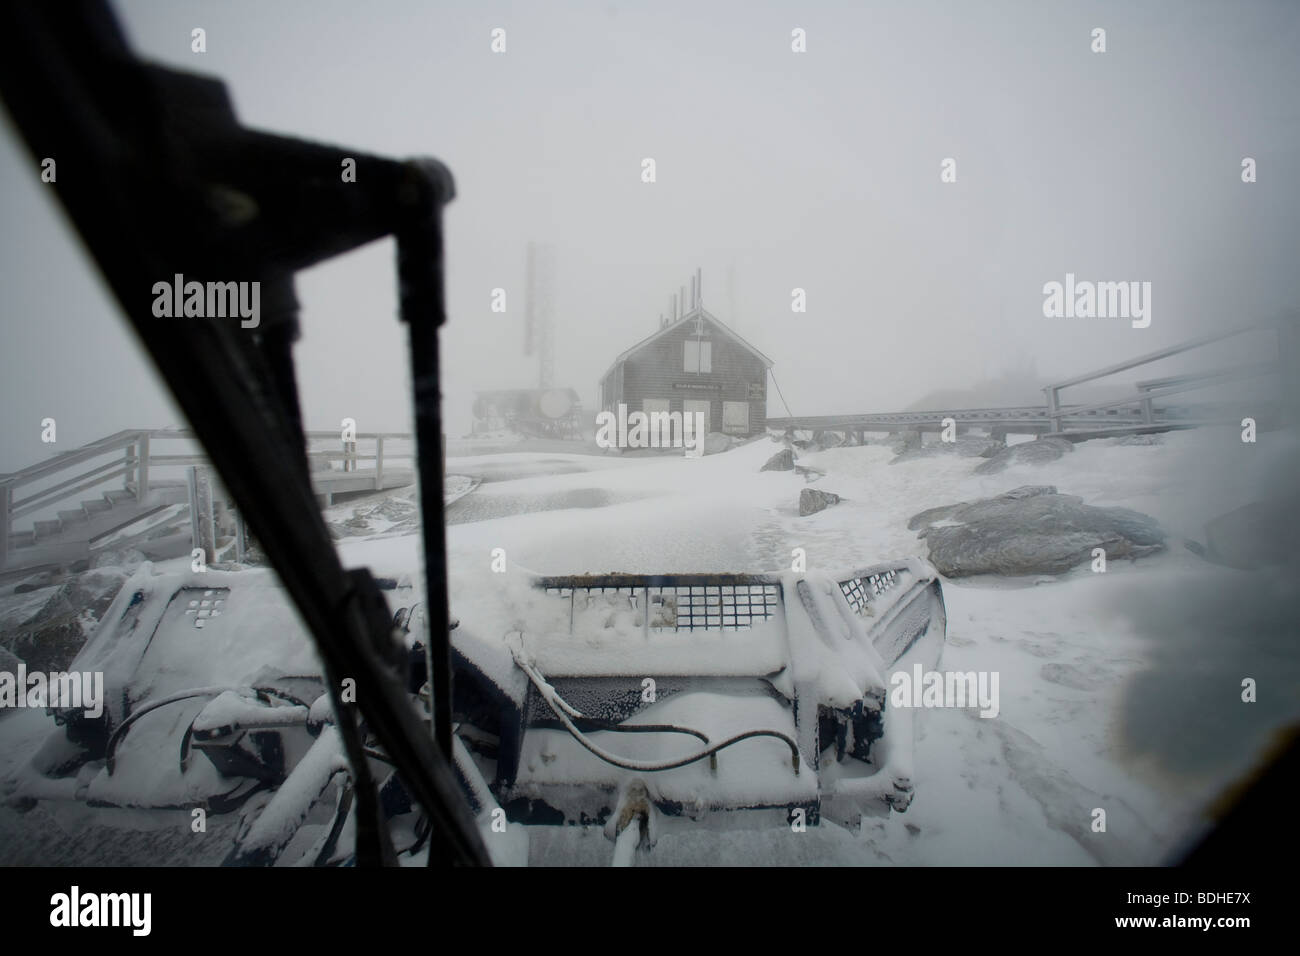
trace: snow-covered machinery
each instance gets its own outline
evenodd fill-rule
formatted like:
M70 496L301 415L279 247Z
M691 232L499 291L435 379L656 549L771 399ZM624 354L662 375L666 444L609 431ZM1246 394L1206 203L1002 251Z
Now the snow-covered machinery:
M453 641L456 672L454 713L459 735L509 820L530 824L610 824L615 834L637 817L648 840L657 814L697 819L714 811L753 810L784 821L857 823L862 815L905 811L914 794L910 711L888 708L888 677L895 669L936 666L944 643L945 617L940 581L926 561L912 559L844 573L626 575L551 577L534 582L532 599L512 608L522 628L506 636L476 633L474 622L464 617Z
M829 819L851 827L864 815L906 811L913 794L911 712L888 706L889 673L937 663L944 643L945 617L940 581L926 561L912 559L844 573L625 575L524 578L513 582L454 629L453 770L485 842L499 863L525 860L528 840L487 838L504 823L603 825L625 858L636 845L652 845L667 816L686 826L708 817L750 827ZM62 726L6 786L9 805L28 809L40 800L71 800L102 807L241 815L226 861L233 864L344 863L350 860L355 789L329 693L310 645L278 580L268 571L162 573L144 564L128 582L71 668L104 674L103 697L49 709ZM410 859L423 852L430 828L377 739L365 731L363 741L394 850ZM423 603L402 606L391 622L395 646L405 649L411 705L431 722ZM410 584L381 578L399 598Z
M893 669L936 662L945 635L942 598L936 572L922 561L908 561L842 574L618 576L543 579L481 599L455 592L463 627L451 625L445 534L439 328L445 321L443 209L456 195L451 170L433 158L398 160L244 127L222 83L145 62L134 54L103 0L65 10L46 4L18 4L0 35L0 93L33 158L75 155L79 172L51 185L268 562L269 569L160 574L145 564L124 586L71 668L103 677L103 699L50 709L64 726L2 784L11 806L68 798L106 806L243 813L228 862L382 865L411 860L474 865L518 861L519 824L498 839L505 823L604 822L622 861L664 814L686 819L739 808L812 822L906 808L912 787L909 711L888 707L886 688ZM341 563L312 485L292 346L301 333L295 274L386 236L395 240L400 320L407 327L422 523L423 588L389 603L383 578ZM261 292L250 323L215 316L160 322L150 289L172 275L192 277L206 280L208 303L248 281ZM354 168L354 178L321 173Z

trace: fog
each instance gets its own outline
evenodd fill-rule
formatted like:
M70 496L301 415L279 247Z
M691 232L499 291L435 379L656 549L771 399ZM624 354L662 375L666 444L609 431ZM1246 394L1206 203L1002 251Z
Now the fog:
M168 2L132 0L115 4L133 46L150 59L223 78L244 124L387 156L436 155L453 169L459 196L446 212L449 322L443 333L447 431L466 433L475 389L536 386L538 359L524 355L525 249L534 240L554 249L555 385L574 387L590 410L599 378L616 354L654 331L672 293L702 267L704 306L774 360L776 380L793 414L897 411L943 389L970 389L1021 368L1048 382L1286 308L1295 302L1300 121L1300 9L1290 4L1155 3L1054 6L1035 3L690 3ZM121 428L182 424L28 155L6 124L0 146L4 217L0 248L5 330L0 360L0 470L11 470ZM396 315L393 245L384 241L300 275L304 335L296 351L308 427L332 428L349 416L364 430L410 428L406 340ZM1070 273L1091 280L1152 282L1152 322L1144 329L1123 320L1043 317L1043 286ZM40 444L40 420L57 418L58 448ZM1259 182L1241 182L1242 157L1256 159ZM206 30L207 53L191 52L192 28ZM492 289L506 289L507 312L490 310ZM506 53L491 52L491 30L506 30ZM806 290L807 312L791 312L793 288ZM1106 53L1091 51L1093 28L1106 29ZM793 29L806 30L806 53L791 52ZM944 159L956 159L956 182L940 182ZM775 389L769 389L769 415L787 414ZM656 182L641 182L645 157L656 160Z

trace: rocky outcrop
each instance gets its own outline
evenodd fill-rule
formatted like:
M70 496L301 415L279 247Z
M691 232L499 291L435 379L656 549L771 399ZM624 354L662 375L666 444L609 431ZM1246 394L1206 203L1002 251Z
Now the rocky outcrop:
M839 503L842 499L836 494L809 488L805 488L801 490L799 502L799 512L801 516L807 516L821 511L830 505Z
M1009 445L975 468L976 475L993 475L1015 464L1046 464L1074 451L1074 445L1062 438L1048 438L1026 441L1018 445Z
M24 660L33 671L60 671L66 669L119 591L128 576L118 568L101 568L87 571L64 581L32 615L0 636L0 645Z
M930 562L945 576L958 577L981 574L1020 575L1059 574L1092 560L1095 547L1104 549L1108 560L1143 557L1164 550L1165 535L1153 519L1131 509L1094 507L1083 503L1079 496L1059 494L1053 486L1024 486L993 498L929 509L911 518L908 528L922 528L919 536L927 541Z
M1033 441L1007 446L974 469L975 474L993 474L1001 472L1011 465L1027 464L1036 465L1056 460L1074 450L1073 444L1066 440L1053 437L1043 437Z
M794 454L791 449L786 448L771 457L760 469L760 472L769 471L792 471L794 468Z

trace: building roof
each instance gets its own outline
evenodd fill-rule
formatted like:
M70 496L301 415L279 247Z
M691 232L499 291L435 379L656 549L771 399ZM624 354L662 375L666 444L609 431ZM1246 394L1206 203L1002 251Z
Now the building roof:
M760 359L766 368L771 368L775 363L769 358L706 310L700 307L687 313L676 321L668 324L650 336L637 343L616 357L601 378L602 383L622 363L631 355L677 329L687 322L692 321L701 316L721 332Z

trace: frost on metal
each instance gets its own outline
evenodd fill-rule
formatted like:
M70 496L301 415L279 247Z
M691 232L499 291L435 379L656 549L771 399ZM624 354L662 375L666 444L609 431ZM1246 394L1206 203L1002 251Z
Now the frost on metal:
M466 740L485 779L511 818L524 823L605 823L629 786L644 787L658 814L697 818L715 811L756 810L780 820L799 807L813 823L825 812L852 823L863 814L905 810L912 797L911 722L905 714L886 713L887 674L915 662L936 666L946 628L940 586L934 570L918 558L839 574L629 574L546 577L507 591L499 640L471 622L457 631L457 713L475 733ZM654 696L644 695L645 678L653 680ZM507 647L512 667L498 651Z

